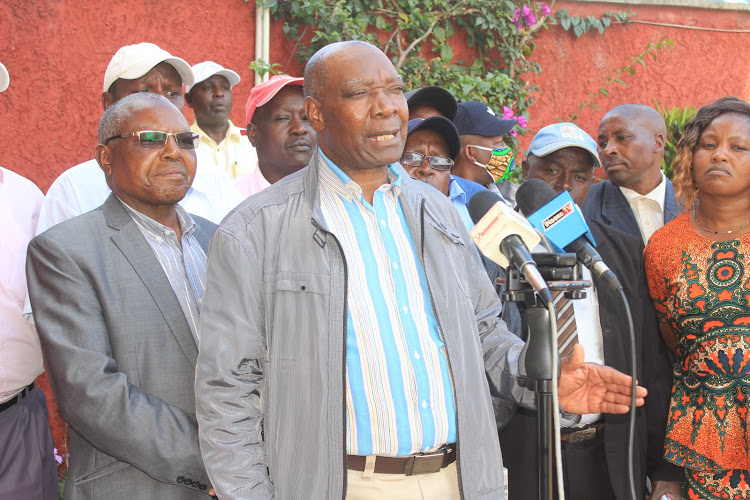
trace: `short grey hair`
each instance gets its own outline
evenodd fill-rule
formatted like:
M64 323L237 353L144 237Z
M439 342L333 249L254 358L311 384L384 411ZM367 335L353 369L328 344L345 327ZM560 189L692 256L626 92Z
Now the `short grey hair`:
M174 106L169 100L162 96L154 93L146 92L141 92L129 95L115 102L105 110L100 120L98 131L98 140L101 145L109 138L125 132L121 130L123 124L130 116L134 111L148 107L158 102L162 102Z

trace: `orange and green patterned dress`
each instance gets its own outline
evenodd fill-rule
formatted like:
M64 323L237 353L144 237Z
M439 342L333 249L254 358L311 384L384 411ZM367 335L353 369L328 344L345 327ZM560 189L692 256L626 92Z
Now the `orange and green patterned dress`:
M685 498L750 499L750 433L749 429L750 391L750 232L733 240L717 242L696 234L691 228L689 214L685 213L654 233L645 250L645 262L651 296L655 303L660 322L671 327L677 339L676 358L673 374L673 386L664 454L668 460L686 469Z

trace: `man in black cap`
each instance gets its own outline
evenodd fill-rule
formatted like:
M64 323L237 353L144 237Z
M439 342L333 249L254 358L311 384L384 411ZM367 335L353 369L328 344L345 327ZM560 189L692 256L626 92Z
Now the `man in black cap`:
M515 193L518 187L507 179L515 165L514 155L502 138L518 123L514 120L505 120L497 118L495 112L485 104L477 101L458 103L458 110L454 122L459 132L462 146L453 169L454 175L476 182L499 194L511 205L515 205Z
M409 111L409 119L413 120L418 118L425 119L433 117L444 117L451 122L455 119L458 108L457 102L453 95L447 90L437 86L431 86L413 90L405 94ZM458 176L450 175L451 185L456 184L454 191L462 190L464 194L451 199L455 203L456 199L463 200L466 208L471 197L478 191L484 189L484 187L470 180ZM467 211L466 215L459 210L463 218L471 224L470 229L473 225ZM455 134L458 139L458 146L460 150L460 138L457 130L454 125ZM449 131L448 135L453 136L454 134ZM455 160L456 156L451 157Z
M485 190L482 186L470 181L463 180L463 185L459 184L451 173L454 161L459 152L461 144L458 131L452 121L442 116L432 116L427 118L418 118L409 120L406 145L400 162L410 176L431 185L450 198L460 215L468 230L472 229L474 225L468 212L467 205L470 198L478 191Z
M453 95L447 90L437 86L430 86L412 90L405 94L409 111L409 116L410 120L417 118L428 118L434 116L443 116L452 121L455 119L457 112L457 102Z

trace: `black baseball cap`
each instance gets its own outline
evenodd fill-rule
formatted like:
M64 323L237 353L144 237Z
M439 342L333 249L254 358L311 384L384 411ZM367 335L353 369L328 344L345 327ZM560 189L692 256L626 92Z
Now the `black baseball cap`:
M471 134L486 137L498 137L506 134L517 124L517 120L511 120L499 119L491 108L484 103L476 101L458 103L457 108L457 114L454 120L455 125L461 135Z
M419 130L432 130L441 135L448 145L452 160L457 157L460 150L460 137L458 131L452 121L442 116L434 116L425 119L421 118L413 119L408 122L408 129L407 138L415 132Z
M447 90L437 86L426 87L415 89L405 93L409 110L421 105L427 105L435 108L451 121L456 117L457 109L457 102L454 96Z

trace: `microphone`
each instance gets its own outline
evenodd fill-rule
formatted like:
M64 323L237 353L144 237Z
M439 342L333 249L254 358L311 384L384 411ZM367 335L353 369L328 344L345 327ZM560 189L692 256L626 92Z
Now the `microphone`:
M582 264L591 270L592 274L600 278L611 288L616 291L621 290L622 286L616 276L603 261L591 244L595 244L584 218L579 208L573 201L568 192L564 191L559 195L548 185L540 179L528 179L519 188L516 195L516 200L522 212L528 217L528 221L536 228L543 233L552 244L567 252L575 253Z
M547 285L539 272L528 248L536 246L541 240L539 236L531 225L519 214L507 206L497 194L487 190L476 193L469 201L468 210L475 226L469 234L481 253L504 268L508 267L509 263L516 267L545 303L552 302L551 294Z

